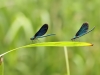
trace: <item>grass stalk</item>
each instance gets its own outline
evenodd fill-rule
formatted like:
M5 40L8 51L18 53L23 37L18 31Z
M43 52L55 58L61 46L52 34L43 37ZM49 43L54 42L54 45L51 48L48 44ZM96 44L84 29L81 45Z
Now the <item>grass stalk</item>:
M70 75L70 70L69 66L68 53L67 48L68 47L64 46L64 51L65 57L66 67L67 71L67 75Z

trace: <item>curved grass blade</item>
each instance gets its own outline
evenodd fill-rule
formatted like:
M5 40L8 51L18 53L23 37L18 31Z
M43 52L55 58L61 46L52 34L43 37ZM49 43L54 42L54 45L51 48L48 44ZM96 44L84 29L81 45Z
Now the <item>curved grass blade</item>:
M13 51L23 48L35 47L46 46L54 46L61 47L65 46L69 47L80 46L92 46L94 45L89 43L83 42L42 42L44 43L39 43L27 45L16 48L8 51L2 54L0 54L0 58L1 56L0 61L0 65L1 63L0 68L0 75L3 75L4 67L2 66L4 66L1 59L3 56ZM70 70L69 73L70 75ZM68 65L68 64L67 63L67 65Z
M0 56L4 56L4 55L13 51L16 50L23 48L34 47L36 47L47 46L45 47L50 46L62 47L65 46L69 47L82 46L92 46L94 45L89 43L83 42L45 42L41 43L31 44L19 47L8 51L0 55Z

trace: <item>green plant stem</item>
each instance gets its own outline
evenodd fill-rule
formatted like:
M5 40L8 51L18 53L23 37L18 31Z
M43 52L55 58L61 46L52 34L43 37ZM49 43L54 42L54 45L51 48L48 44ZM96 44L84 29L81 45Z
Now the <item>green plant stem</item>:
M2 63L2 75L4 75L4 60Z
M4 75L4 64L3 57L0 57L0 75Z
M67 75L70 75L70 70L69 66L68 53L67 48L68 47L64 46L64 50L65 58L66 63Z

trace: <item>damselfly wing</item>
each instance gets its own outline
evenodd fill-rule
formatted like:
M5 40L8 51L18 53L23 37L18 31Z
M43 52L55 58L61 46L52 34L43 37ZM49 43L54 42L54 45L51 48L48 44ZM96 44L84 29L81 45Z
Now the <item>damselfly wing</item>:
M83 23L81 27L77 33L76 34L71 40L74 40L90 32L94 30L96 28L94 27L90 30L88 32L89 27L88 23Z
M48 28L48 24L44 24L36 33L32 38L29 39L32 40L33 40L37 38L41 38L53 35L54 35L56 34L51 34L43 35L47 32Z

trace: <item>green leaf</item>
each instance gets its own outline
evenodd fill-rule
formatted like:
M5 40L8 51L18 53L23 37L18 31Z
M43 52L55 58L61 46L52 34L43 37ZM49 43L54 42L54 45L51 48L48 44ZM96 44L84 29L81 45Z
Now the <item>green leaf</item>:
M94 45L89 43L83 42L44 42L42 43L37 43L23 46L10 50L0 55L0 57L4 56L4 55L16 50L23 48L34 47L47 46L54 46L61 47L65 46L69 47L80 46L92 46ZM3 71L3 67L1 57L0 60L0 75L4 74L2 73Z
M34 47L47 46L55 46L59 47L64 46L70 47L79 46L92 46L94 45L89 43L83 42L44 42L42 43L37 43L23 46L10 50L0 55L1 56L2 56L8 53L18 49L30 47Z

